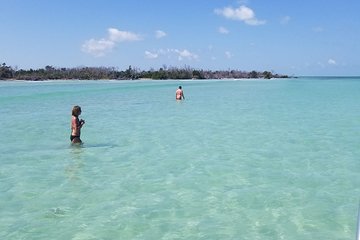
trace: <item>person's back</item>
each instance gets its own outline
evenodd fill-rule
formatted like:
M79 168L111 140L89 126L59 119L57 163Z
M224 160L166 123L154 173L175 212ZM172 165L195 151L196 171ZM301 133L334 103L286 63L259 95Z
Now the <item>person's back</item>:
M185 99L182 88L180 85L179 87L176 91L176 100L180 100Z

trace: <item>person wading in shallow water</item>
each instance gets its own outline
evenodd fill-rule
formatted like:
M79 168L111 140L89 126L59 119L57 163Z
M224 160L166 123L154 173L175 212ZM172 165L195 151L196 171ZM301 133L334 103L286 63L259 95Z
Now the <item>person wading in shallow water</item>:
M79 116L80 116L82 111L80 106L74 106L72 110L71 129L71 134L70 139L72 143L82 143L81 138L80 140L81 129L85 123L85 120L81 119L79 121Z
M176 91L176 100L180 100L185 99L183 91L181 86L180 85Z

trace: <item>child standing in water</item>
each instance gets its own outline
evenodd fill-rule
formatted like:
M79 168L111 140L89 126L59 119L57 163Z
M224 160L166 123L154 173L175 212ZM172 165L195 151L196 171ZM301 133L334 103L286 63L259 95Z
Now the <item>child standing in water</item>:
M81 129L85 123L86 122L82 119L79 120L79 115L81 115L81 107L79 106L74 106L72 110L71 129L71 134L70 139L72 143L82 143L81 138L80 140Z

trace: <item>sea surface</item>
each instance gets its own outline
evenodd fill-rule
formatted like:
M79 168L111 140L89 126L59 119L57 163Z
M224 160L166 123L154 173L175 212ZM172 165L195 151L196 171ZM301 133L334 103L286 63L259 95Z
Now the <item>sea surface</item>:
M285 239L293 240L334 239L355 239L360 192L360 78L308 78L261 80L177 80L155 81L148 80L130 81L82 81L64 80L39 82L17 81L0 82L0 239L8 240L19 239L107 240L118 239L244 239L248 240ZM69 141L71 110L74 105L80 105L83 111L80 117L86 120L81 136L84 145L72 146ZM175 101L175 91L180 84L184 89L185 101Z

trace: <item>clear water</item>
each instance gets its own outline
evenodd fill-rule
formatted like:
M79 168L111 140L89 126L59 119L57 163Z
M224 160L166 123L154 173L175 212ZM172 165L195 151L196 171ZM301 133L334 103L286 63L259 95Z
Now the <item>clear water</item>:
M282 80L198 81L69 81L39 82L0 82L0 239L243 239L354 239L360 192L359 185L360 157L360 78L301 78ZM70 113L73 105L81 105L86 123L82 131L83 147L70 146ZM175 102L175 90L180 83L183 87L186 101Z

